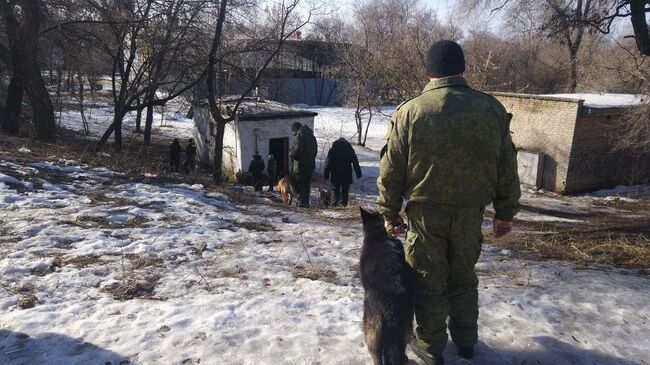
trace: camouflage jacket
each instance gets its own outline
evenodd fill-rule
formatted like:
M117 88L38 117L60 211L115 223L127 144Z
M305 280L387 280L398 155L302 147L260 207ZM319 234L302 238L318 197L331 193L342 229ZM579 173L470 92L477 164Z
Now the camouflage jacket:
M296 133L293 146L289 154L293 162L293 174L312 173L315 168L315 159L317 155L317 142L312 129L304 124Z
M470 88L463 77L449 77L431 81L424 89L421 95L400 105L393 114L386 136L387 141L381 153L380 170L378 181L379 196L377 202L380 213L388 220L394 219L401 209L403 200L429 205L471 206L482 207L493 201L497 219L511 221L519 208L520 187L517 171L516 152L511 139L506 110L495 98Z

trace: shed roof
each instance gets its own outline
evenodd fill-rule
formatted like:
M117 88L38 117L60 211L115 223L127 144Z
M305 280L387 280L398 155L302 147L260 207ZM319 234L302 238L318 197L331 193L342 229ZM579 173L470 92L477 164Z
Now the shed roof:
M646 104L650 101L650 97L646 95L636 94L595 93L566 93L564 94L553 94L539 95L541 96L554 97L577 100L583 100L583 106L589 108L622 108L636 106Z
M290 119L296 119L306 117L314 117L319 114L315 112L287 105L276 101L268 100L261 101L256 98L247 98L239 105L237 116L238 121L260 121L267 120ZM229 113L228 108L234 105L238 98L225 97L222 103L222 113ZM206 100L203 104L207 104Z

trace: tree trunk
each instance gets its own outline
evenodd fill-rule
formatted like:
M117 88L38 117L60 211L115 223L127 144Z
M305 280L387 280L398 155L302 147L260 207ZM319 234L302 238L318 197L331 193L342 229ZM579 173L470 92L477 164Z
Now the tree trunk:
M222 167L223 157L223 143L225 128L225 122L222 117L221 120L217 122L215 141L214 159L213 178L215 184L220 185L223 183Z
M570 51L570 83L569 92L571 93L575 93L577 86L577 68L578 64L577 55L578 50L575 48L571 48Z
M27 94L30 100L32 108L35 127L35 136L37 140L48 142L56 142L56 126L53 106L48 92L43 79L36 59L31 59L25 67L25 71L21 77Z
M145 103L147 106L147 112L145 124L144 137L144 142L147 146L151 144L151 133L152 129L153 121L154 106L152 104L154 100L155 94L155 90L147 92Z
M99 151L105 144L113 133L115 133L115 151L117 152L121 151L122 145L122 121L126 113L122 111L125 108L116 105L114 109L114 120L104 133L100 139L97 146L96 150Z
M141 126L141 122L143 109L141 106L141 101L139 97L136 102L136 106L137 110L136 119L135 132L138 134L142 133Z
M220 47L227 4L227 0L221 0L220 3L219 15L216 23L214 36L208 58L207 73L208 102L210 112L217 126L213 166L213 179L216 185L221 185L223 181L222 172L223 142L225 127L225 121L217 104L216 99L216 86L214 80L215 75L216 51Z
M369 107L369 117L365 127L364 138L363 136L363 141L360 145L363 147L367 146L366 145L368 132L369 132L369 128L373 117L372 111L372 107Z
M2 116L2 130L11 135L18 135L20 130L19 118L22 110L22 105L23 89L15 75L13 75L9 83L6 101L6 108Z
M633 27L637 48L643 55L650 55L650 37L647 20L646 19L646 9L645 11L646 1L640 0L629 0L631 15L631 22Z
M11 50L13 68L32 105L36 139L47 142L54 142L56 138L56 125L54 115L54 111L51 100L43 79L38 61L39 45L40 13L40 0L24 0L20 2L22 13L22 26L17 20L14 10L4 1L1 5L5 23L5 27Z

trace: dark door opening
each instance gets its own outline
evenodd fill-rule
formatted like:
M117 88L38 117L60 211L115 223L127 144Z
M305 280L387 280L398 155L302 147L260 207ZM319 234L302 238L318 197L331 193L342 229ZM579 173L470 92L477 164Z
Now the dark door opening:
M288 174L289 170L289 137L286 138L275 138L269 140L269 154L273 155L277 162L278 179Z

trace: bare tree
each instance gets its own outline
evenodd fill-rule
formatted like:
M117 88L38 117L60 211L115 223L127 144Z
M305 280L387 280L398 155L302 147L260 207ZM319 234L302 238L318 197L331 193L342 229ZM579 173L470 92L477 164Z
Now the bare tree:
M36 0L1 0L0 5L0 14L8 45L0 45L0 53L4 54L4 59L9 55L9 60L13 74L9 87L3 121L3 129L13 134L18 133L18 118L20 114L20 106L22 102L22 92L25 91L30 101L33 112L35 130L34 135L39 141L56 141L56 127L52 103L41 73L39 58L40 49L39 38L41 27L41 14L43 10L44 3Z
M596 21L611 5L612 0L543 0L539 1L529 0L516 1L474 0L464 0L463 4L468 12L481 7L492 7L492 11L505 11L508 18L516 17L518 12L525 11L533 13L536 17L537 27L541 34L557 40L565 47L569 61L569 79L568 92L575 92L578 84L579 66L579 54L587 32L591 29L590 24Z
M297 15L301 0L280 1L273 3L268 14L268 24L254 24L254 28L246 27L247 21L237 21L238 14L235 7L226 0L220 0L218 16L215 25L210 51L208 55L207 76L206 80L208 102L210 113L216 124L213 169L214 182L218 185L222 183L223 140L226 124L234 120L237 112L247 96L259 83L265 71L278 55L287 40L309 23L316 8L312 7L307 10L304 18ZM251 73L246 90L240 94L233 107L226 111L220 104L218 89L217 66L226 63L238 70L239 74ZM225 42L234 35L226 33L226 19L231 19L234 25L229 31L237 31L239 36L248 37L237 41L245 47L237 51L224 46ZM228 58L234 53L240 54L251 53L259 60L251 69L250 64L245 67L238 67ZM255 28L263 34L255 32Z
M151 128L153 121L153 107L163 105L190 89L197 83L204 68L204 62L190 51L200 46L199 17L203 15L208 1L175 0L171 1L144 0L122 1L118 0L106 1L86 0L86 5L78 20L70 20L58 26L63 30L89 40L102 52L106 55L112 66L112 92L114 107L113 120L99 140L98 149L102 148L112 134L115 138L115 151L121 150L123 141L122 134L122 124L126 115L133 111L149 110L145 127L145 143L149 145L151 138Z
M347 92L348 105L355 107L355 121L357 129L357 142L361 145L365 145L368 127L374 114L379 113L378 106L397 103L411 98L419 94L428 81L426 74L425 59L428 48L435 40L442 38L453 38L457 36L452 28L444 27L438 23L435 13L415 0L379 0L365 2L357 5L348 37L351 44L341 51L344 66L342 72L350 81Z

